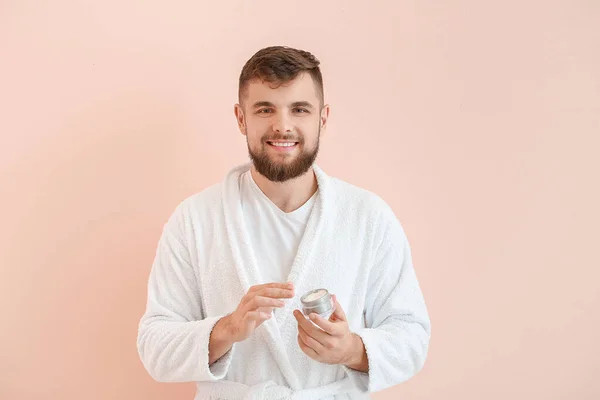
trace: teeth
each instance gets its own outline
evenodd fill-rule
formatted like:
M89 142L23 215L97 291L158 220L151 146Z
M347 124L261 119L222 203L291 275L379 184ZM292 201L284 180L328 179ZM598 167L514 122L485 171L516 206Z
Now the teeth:
M270 143L274 146L281 147L290 147L295 145L297 143L292 142L282 143L276 143L272 142Z

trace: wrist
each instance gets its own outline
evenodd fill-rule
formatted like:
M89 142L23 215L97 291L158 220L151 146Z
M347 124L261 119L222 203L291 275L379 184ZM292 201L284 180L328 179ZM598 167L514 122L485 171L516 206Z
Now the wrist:
M234 342L230 333L229 328L230 324L225 316L217 321L212 330L209 337L209 344L208 348L209 360L209 365L211 365L217 361L232 348Z
M351 333L351 344L349 353L348 358L344 364L346 367L353 369L366 372L368 364L365 347L361 337L355 333Z
M234 337L233 326L230 314L221 318L216 324L213 330L214 334L215 340L221 343L228 344L232 344L235 342Z

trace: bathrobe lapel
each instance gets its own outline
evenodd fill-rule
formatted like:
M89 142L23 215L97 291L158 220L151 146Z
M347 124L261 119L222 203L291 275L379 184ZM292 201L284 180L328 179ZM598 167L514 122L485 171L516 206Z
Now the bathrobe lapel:
M240 176L252 166L248 163L232 169L227 176L223 188L223 201L224 217L231 253L242 288L246 293L251 286L264 283L261 276L245 223L242 211L240 191ZM296 288L302 288L310 273L310 265L307 261L310 259L323 224L325 207L328 202L328 178L319 167L314 164L313 168L319 185L319 195L315 203L287 280L294 282ZM301 383L289 358L281 332L280 327L285 326L293 316L292 309L287 309L282 313L264 322L257 330L263 337L291 388L297 390L301 389Z
M320 263L315 260L325 257L320 250L328 238L322 237L323 227L326 213L329 203L329 182L328 178L318 165L314 164L313 167L317 180L319 193L313 207L295 257L292 264L289 275L287 280L293 282L296 290L297 306L300 307L299 298L305 291L313 289L312 284L316 279L316 274L321 272L315 270ZM293 308L287 307L293 304L288 304L278 316L277 322L281 330L289 333L289 330L282 328L291 321L295 326L297 323L294 318L293 313Z

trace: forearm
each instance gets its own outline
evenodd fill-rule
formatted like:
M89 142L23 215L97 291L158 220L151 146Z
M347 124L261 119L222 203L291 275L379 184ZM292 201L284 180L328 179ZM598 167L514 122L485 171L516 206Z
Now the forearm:
M226 365L219 365L215 368L219 362L209 366L208 348L210 331L217 322L215 318L210 318L199 321L192 321L186 322L180 321L158 320L149 316L148 320L143 318L138 334L137 346L140 357L149 374L156 380L162 382L175 382L206 381L220 379L226 371Z
M232 348L234 342L232 341L229 326L230 316L225 316L216 323L210 335L209 342L209 365L211 365L218 360Z
M350 353L348 360L345 364L348 368L363 372L368 372L369 366L368 360L365 347L361 337L353 333L352 335L353 339L353 344L351 348Z

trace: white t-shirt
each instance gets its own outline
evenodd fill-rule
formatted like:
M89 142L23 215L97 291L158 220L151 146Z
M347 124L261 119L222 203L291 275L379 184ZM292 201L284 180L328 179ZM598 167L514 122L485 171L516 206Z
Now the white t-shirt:
M299 208L289 213L284 212L271 201L261 190L251 176L251 171L246 171L240 178L240 186L244 218L261 276L264 283L278 282L282 283L286 282L309 218L318 193L318 189L308 201Z

